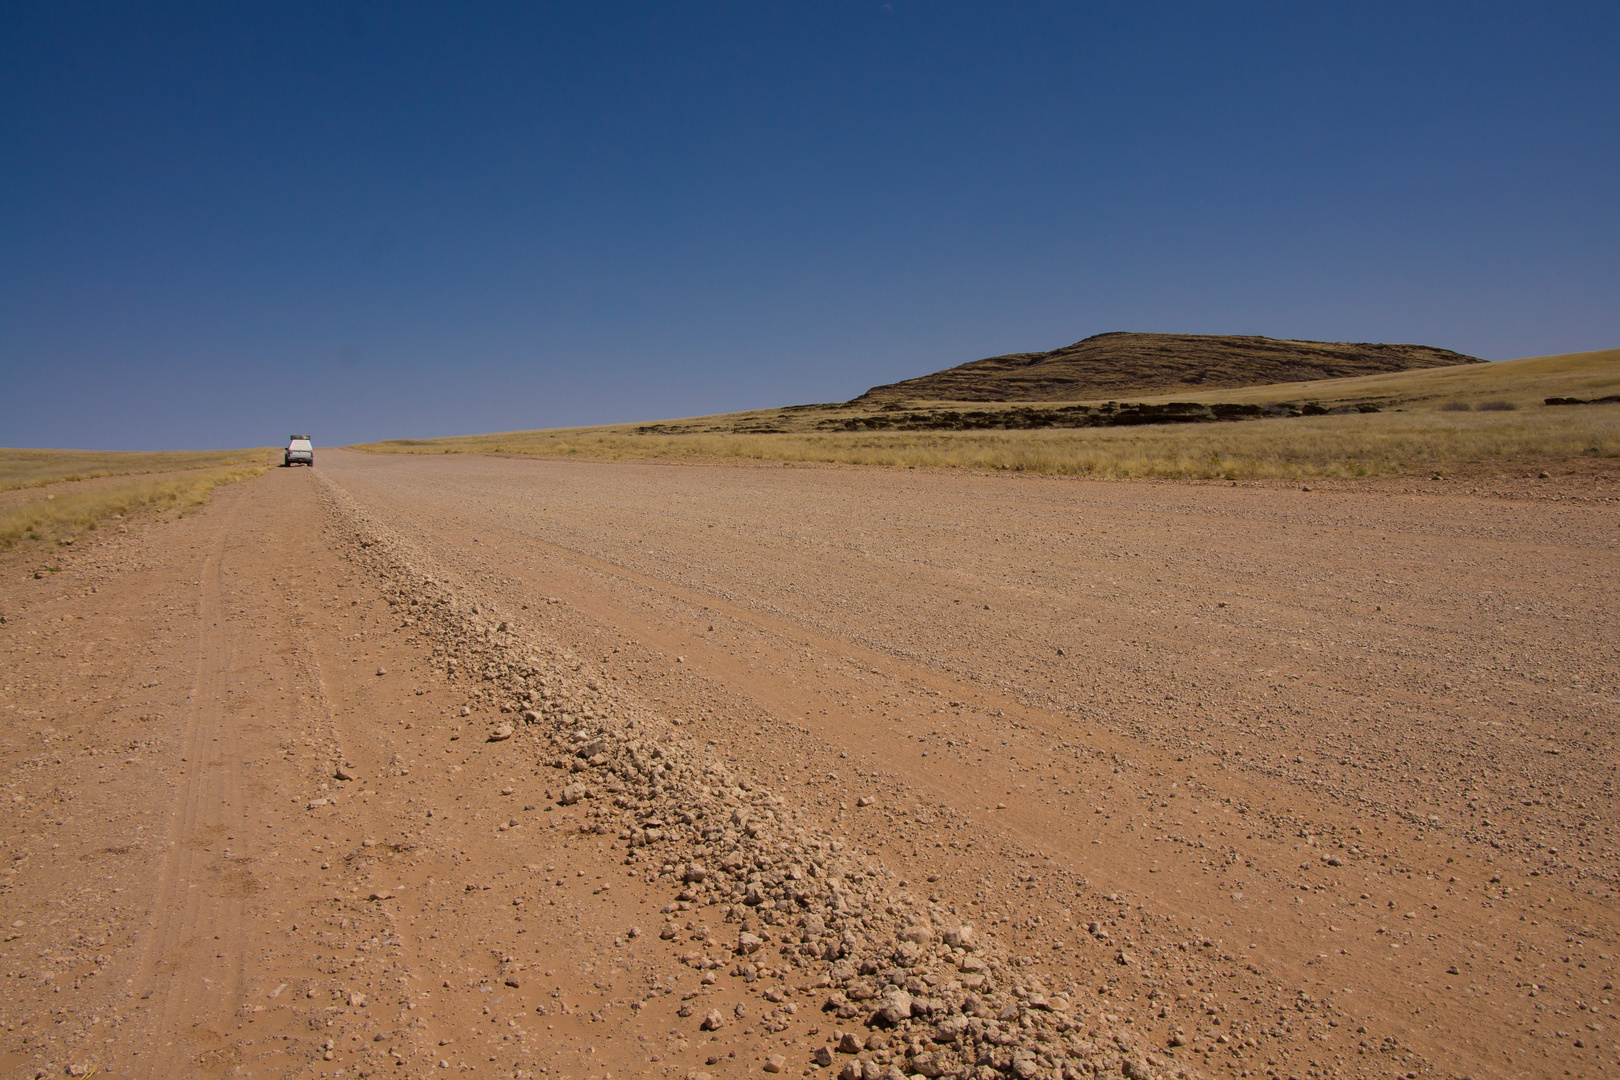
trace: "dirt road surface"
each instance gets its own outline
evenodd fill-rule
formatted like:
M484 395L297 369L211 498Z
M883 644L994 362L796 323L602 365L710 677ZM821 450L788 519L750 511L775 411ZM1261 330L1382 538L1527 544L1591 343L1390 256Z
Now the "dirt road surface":
M141 518L70 548L0 554L5 851L0 872L0 1076L265 1077L1008 1076L1605 1076L1617 1072L1616 718L1620 713L1620 488L1599 469L1556 478L1243 487L827 467L624 464L326 451L319 470L279 470L224 490L198 514Z

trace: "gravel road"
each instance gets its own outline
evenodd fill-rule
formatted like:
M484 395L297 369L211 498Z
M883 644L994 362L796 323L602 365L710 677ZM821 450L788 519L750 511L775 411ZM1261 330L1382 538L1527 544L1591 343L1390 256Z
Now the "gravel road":
M1091 481L925 470L569 462L473 455L385 456L327 450L320 470L280 470L218 492L211 507L41 555L22 547L0 557L6 798L0 1076L742 1076L770 1072L833 1076L1603 1076L1616 1070L1615 716L1620 714L1620 498L1601 469L1554 477L1245 486Z

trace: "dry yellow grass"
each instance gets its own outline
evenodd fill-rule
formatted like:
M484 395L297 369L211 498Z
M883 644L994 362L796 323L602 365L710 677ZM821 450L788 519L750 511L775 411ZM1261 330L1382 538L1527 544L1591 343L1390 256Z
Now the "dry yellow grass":
M115 475L155 473L243 464L269 460L274 452L273 448L188 452L115 452L68 450L0 448L0 491Z
M1540 403L1548 396L1596 397L1620 392L1620 349L1481 365L1148 399L1213 402L1378 402L1387 412L1213 424L994 431L815 431L817 422L873 413L871 406L804 407L674 421L363 444L359 449L399 453L493 452L601 459L742 459L908 466L983 468L1104 477L1215 478L1293 478L1373 476L1620 456L1620 405L1549 407ZM951 408L999 409L1016 403L929 403ZM1476 412L1478 404L1507 402L1512 410ZM1456 402L1470 405L1469 411L1443 411Z
M1290 401L1317 401L1325 405L1366 401L1393 408L1434 409L1453 403L1473 406L1504 401L1521 409L1542 407L1546 397L1596 398L1620 393L1620 348L1454 367L1427 369L1353 378L1270 385L1202 394L1171 392L1143 400L1263 403Z
M401 448L387 443L363 447L396 452L497 452L618 460L647 459L745 459L906 466L967 467L1106 477L1214 478L1309 477L1391 475L1488 463L1620 457L1620 408L1606 407L1583 416L1513 413L1393 413L1253 421L1248 423L1018 431L639 435L607 431L569 431L458 439L455 446Z
M115 515L127 516L141 509L188 509L208 502L215 487L259 476L272 466L262 461L256 464L240 464L167 473L125 483L64 492L0 508L0 547L9 548L22 541L56 542L69 541L86 531L96 529L102 520Z

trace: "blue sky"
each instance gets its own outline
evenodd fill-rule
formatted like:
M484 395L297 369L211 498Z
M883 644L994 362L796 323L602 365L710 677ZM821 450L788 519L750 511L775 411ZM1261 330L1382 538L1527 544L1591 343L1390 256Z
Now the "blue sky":
M0 445L162 449L262 445L307 428L319 444L656 418L852 397L872 386L999 352L1051 348L1111 329L1430 343L1493 359L1620 346L1620 4L841 3L321 4L0 3Z

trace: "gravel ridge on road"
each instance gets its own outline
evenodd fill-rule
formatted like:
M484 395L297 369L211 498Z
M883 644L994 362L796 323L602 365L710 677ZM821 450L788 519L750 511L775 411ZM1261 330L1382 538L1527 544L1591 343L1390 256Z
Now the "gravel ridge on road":
M893 888L894 873L814 824L800 823L798 809L746 770L733 770L704 753L701 744L607 688L602 675L562 646L520 633L516 614L464 587L454 588L423 554L327 480L322 491L354 531L357 561L385 579L406 623L432 639L435 664L478 681L474 694L522 723L502 722L488 732L489 742L520 738L528 751L567 776L560 802L590 806L578 828L622 841L628 864L645 866L649 879L667 883L675 913L696 906L721 907L735 935L681 955L682 962L699 971L726 969L749 982L772 979L828 992L822 1009L872 1029L867 1037L845 1036L843 1078L954 1077L1072 1080L1092 1076L1197 1076L1196 1071L1152 1062L1128 1032L1071 1011L1071 999L1019 974L1017 963L960 918L955 908ZM670 918L661 937L679 936L678 919ZM712 1012L703 1024L720 1028L727 1018Z

